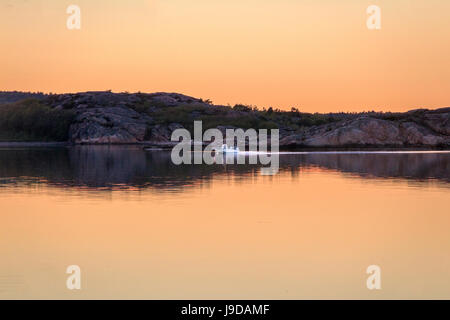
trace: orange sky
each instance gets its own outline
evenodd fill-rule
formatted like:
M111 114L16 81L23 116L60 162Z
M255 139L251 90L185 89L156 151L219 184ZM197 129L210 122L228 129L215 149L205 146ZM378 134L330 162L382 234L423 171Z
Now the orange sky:
M239 103L286 108L293 106L310 112L380 110L406 110L421 107L435 108L450 105L450 1L434 0L320 0L94 0L0 0L0 90L15 90L57 92L70 92L91 90L136 91L162 91L177 92L212 100L215 104ZM66 28L66 9L71 3L81 6L82 20L81 30L71 31ZM380 5L382 12L382 30L368 30L366 26L366 8L372 4Z

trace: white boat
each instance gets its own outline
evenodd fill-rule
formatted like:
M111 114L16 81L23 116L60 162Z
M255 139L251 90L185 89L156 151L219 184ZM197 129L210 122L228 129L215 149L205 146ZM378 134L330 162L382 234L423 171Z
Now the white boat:
M239 153L239 151L240 151L238 147L234 148L230 147L232 148L228 147L228 145L227 144L223 144L221 148L221 149L218 150L219 153Z

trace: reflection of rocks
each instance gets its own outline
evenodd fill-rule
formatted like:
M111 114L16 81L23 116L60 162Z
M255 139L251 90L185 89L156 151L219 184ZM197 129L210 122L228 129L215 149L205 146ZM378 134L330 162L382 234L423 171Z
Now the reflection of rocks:
M83 147L75 147L68 150L70 165L74 173L74 185L84 185L96 187L116 185L131 185L144 178L147 164L145 153L138 149L125 147L121 148L106 146L87 146Z
M430 179L435 179L450 182L450 154L429 153L411 154L378 154L374 153L354 154L309 154L297 157L297 161L292 162L294 166L299 162L303 165L312 165L344 172L348 172L368 177L392 178L396 177L400 178L421 180Z
M161 190L171 190L192 186L196 183L207 184L214 174L227 172L244 176L259 169L255 166L241 165L232 166L218 165L207 166L203 165L174 165L171 161L170 152L166 151L147 152L136 146L76 146L71 148L0 149L0 185L6 181L15 182L42 181L54 185L66 187L85 187L99 189L124 188L144 188L149 187Z
M62 187L86 187L96 189L135 188L153 188L157 190L178 190L199 185L208 185L215 175L233 175L245 179L259 173L261 165L251 165L175 165L171 162L170 152L164 151L147 152L136 146L78 146L68 148L0 149L0 184L34 181L40 181ZM389 154L365 153L361 154L311 153L309 154L280 155L280 172L299 172L302 168L319 167L350 173L364 177L395 178L419 180L434 179L450 183L450 154L444 153L398 154Z

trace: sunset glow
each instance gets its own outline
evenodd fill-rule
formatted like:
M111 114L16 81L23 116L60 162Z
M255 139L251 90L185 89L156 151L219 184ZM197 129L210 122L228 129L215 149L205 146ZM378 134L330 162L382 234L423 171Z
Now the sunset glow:
M0 65L0 90L67 92L110 89L114 91L176 92L211 100L216 104L240 103L286 109L294 106L303 111L322 112L377 110L403 111L421 107L436 108L450 105L450 21L448 17L450 2L437 0L422 1L416 0L377 1L353 0L346 1L280 0L275 1L261 0L141 0L123 1L117 0L75 1L33 0L0 0L0 38L2 43ZM380 6L382 13L382 30L370 30L366 27L367 7L372 4ZM66 9L71 3L81 7L82 19L82 30L68 30Z

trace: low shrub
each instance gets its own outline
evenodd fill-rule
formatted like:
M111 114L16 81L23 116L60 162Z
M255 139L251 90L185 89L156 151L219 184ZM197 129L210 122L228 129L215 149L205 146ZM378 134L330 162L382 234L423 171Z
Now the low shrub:
M12 104L0 105L0 139L11 141L64 141L68 140L68 135L69 127L73 120L75 115L74 111L68 110L57 110L45 105L34 99L27 99Z

